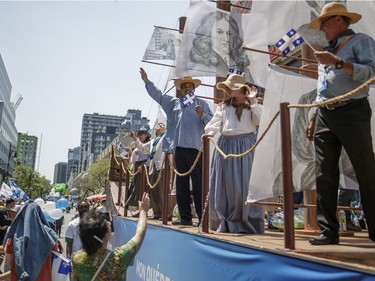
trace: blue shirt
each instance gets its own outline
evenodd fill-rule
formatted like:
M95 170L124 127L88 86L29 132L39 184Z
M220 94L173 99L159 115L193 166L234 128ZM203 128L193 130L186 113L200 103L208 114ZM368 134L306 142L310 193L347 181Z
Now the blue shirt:
M375 42L371 37L365 34L360 33L352 35L351 39L335 54L346 62L349 62L353 64L353 75L351 76L342 70L335 69L335 66L330 66L325 69L323 65L320 64L318 68L319 75L318 82L317 102L325 100L345 94L351 91L359 86L375 75ZM368 96L369 91L369 87L365 87L354 95L349 98L352 99L360 99ZM324 76L326 76L327 84L327 88L323 91L319 91ZM342 36L337 41L336 46L339 46L346 36Z
M199 150L202 146L201 137L204 133L204 127L212 119L212 113L208 105L205 101L196 98L195 104L185 107L182 103L179 98L174 97L167 95L163 95L161 91L151 81L147 80L145 86L148 93L155 101L161 105L167 116L167 123L165 136L163 142L163 152L170 153L174 153L176 147L191 148ZM195 105L200 105L203 110L203 116L199 117L195 110Z

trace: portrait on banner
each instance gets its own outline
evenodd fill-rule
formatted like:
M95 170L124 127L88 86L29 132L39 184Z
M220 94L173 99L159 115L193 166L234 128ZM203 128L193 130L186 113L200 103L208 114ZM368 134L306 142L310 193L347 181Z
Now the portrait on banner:
M209 77L227 77L230 71L244 76L247 82L254 83L250 70L251 60L246 51L242 49L244 42L244 28L248 14L232 13L221 10L201 2L196 3L192 3L188 14L187 21L182 39L181 52L176 61L176 67L175 76L179 77L187 73L192 76Z

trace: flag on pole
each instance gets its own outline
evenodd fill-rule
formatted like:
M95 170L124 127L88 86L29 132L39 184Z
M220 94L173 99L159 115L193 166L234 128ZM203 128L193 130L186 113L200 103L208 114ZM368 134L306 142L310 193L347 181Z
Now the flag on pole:
M12 190L13 194L12 196L22 199L25 201L29 200L29 198L27 194L19 187L18 186L14 181L9 181L10 186Z
M189 92L189 93L182 97L180 99L184 106L187 107L194 103L195 99L195 97L194 92Z
M286 55L291 51L304 42L304 40L301 35L300 35L293 29L292 29L285 34L275 45L282 53L284 55Z
M0 191L0 195L2 195L7 198L9 198L13 196L13 192L11 187L10 187L4 182L3 181Z
M125 118L123 122L122 121L121 125L125 125L133 123L132 122L132 115L128 116L125 116Z
M239 70L235 68L229 68L227 75L228 78L231 74L235 74L240 75L244 77L245 73L244 71Z

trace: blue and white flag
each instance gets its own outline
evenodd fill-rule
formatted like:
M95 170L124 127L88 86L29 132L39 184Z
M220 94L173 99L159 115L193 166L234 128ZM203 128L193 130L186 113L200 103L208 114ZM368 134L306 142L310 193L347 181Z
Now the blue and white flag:
M18 186L14 181L9 181L10 186L12 190L13 194L12 196L15 197L22 199L25 201L29 200L29 198L27 194L20 188Z
M54 251L52 251L52 267L51 271L52 275L52 280L55 281L65 281L71 269L71 260L68 258Z
M124 146L121 141L119 141L116 146L118 151L121 152L124 147Z
M123 122L122 121L121 125L125 125L133 123L132 122L132 115L130 116L125 116L125 118Z
M284 55L286 55L291 51L304 42L304 39L293 29L291 29L287 34L282 37L275 45L282 53Z
M0 195L2 195L7 198L9 198L13 196L13 192L11 187L10 187L4 182L3 181L0 191Z
M195 99L195 97L194 92L189 92L189 93L182 97L180 99L184 106L187 107L194 103Z
M231 74L235 74L240 75L244 77L245 73L244 71L241 71L235 68L229 68L227 75L228 78Z

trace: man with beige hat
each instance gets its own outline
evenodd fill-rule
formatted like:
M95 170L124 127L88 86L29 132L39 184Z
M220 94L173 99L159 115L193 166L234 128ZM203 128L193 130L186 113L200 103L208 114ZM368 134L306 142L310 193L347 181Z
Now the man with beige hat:
M339 184L339 172L338 163L342 148L346 150L358 179L362 203L366 218L370 240L375 240L375 163L371 133L371 109L368 101L369 87L364 87L348 99L336 102L317 109L306 131L307 138L314 140L316 153L317 218L321 230L318 236L309 240L311 244L316 245L339 244L339 225L336 214L337 210L337 199ZM324 33L329 44L324 51L315 52L315 56L319 62L318 70L319 74L317 89L317 102L319 102L342 95L353 90L375 75L375 42L370 36L360 33L354 33L348 26L361 20L361 15L348 11L344 5L336 2L331 2L323 7L320 16L316 18L308 25L312 28L319 29Z
M143 68L140 68L141 77L145 84L146 89L148 93L156 102L160 104L167 116L167 120L166 133L163 142L163 151L167 153L173 153L175 156L175 164L179 173L185 173L192 167L202 145L201 137L204 133L204 127L212 119L212 113L207 103L199 98L195 98L194 91L202 82L198 79L194 79L190 76L185 76L174 81L177 90L176 97L165 95L148 79L147 74ZM193 196L195 207L199 220L201 220L202 216L202 158L200 158L192 173L186 176L176 176L176 195L177 203L181 219L173 222L174 225L192 225L192 218L190 194L190 177L192 181Z

